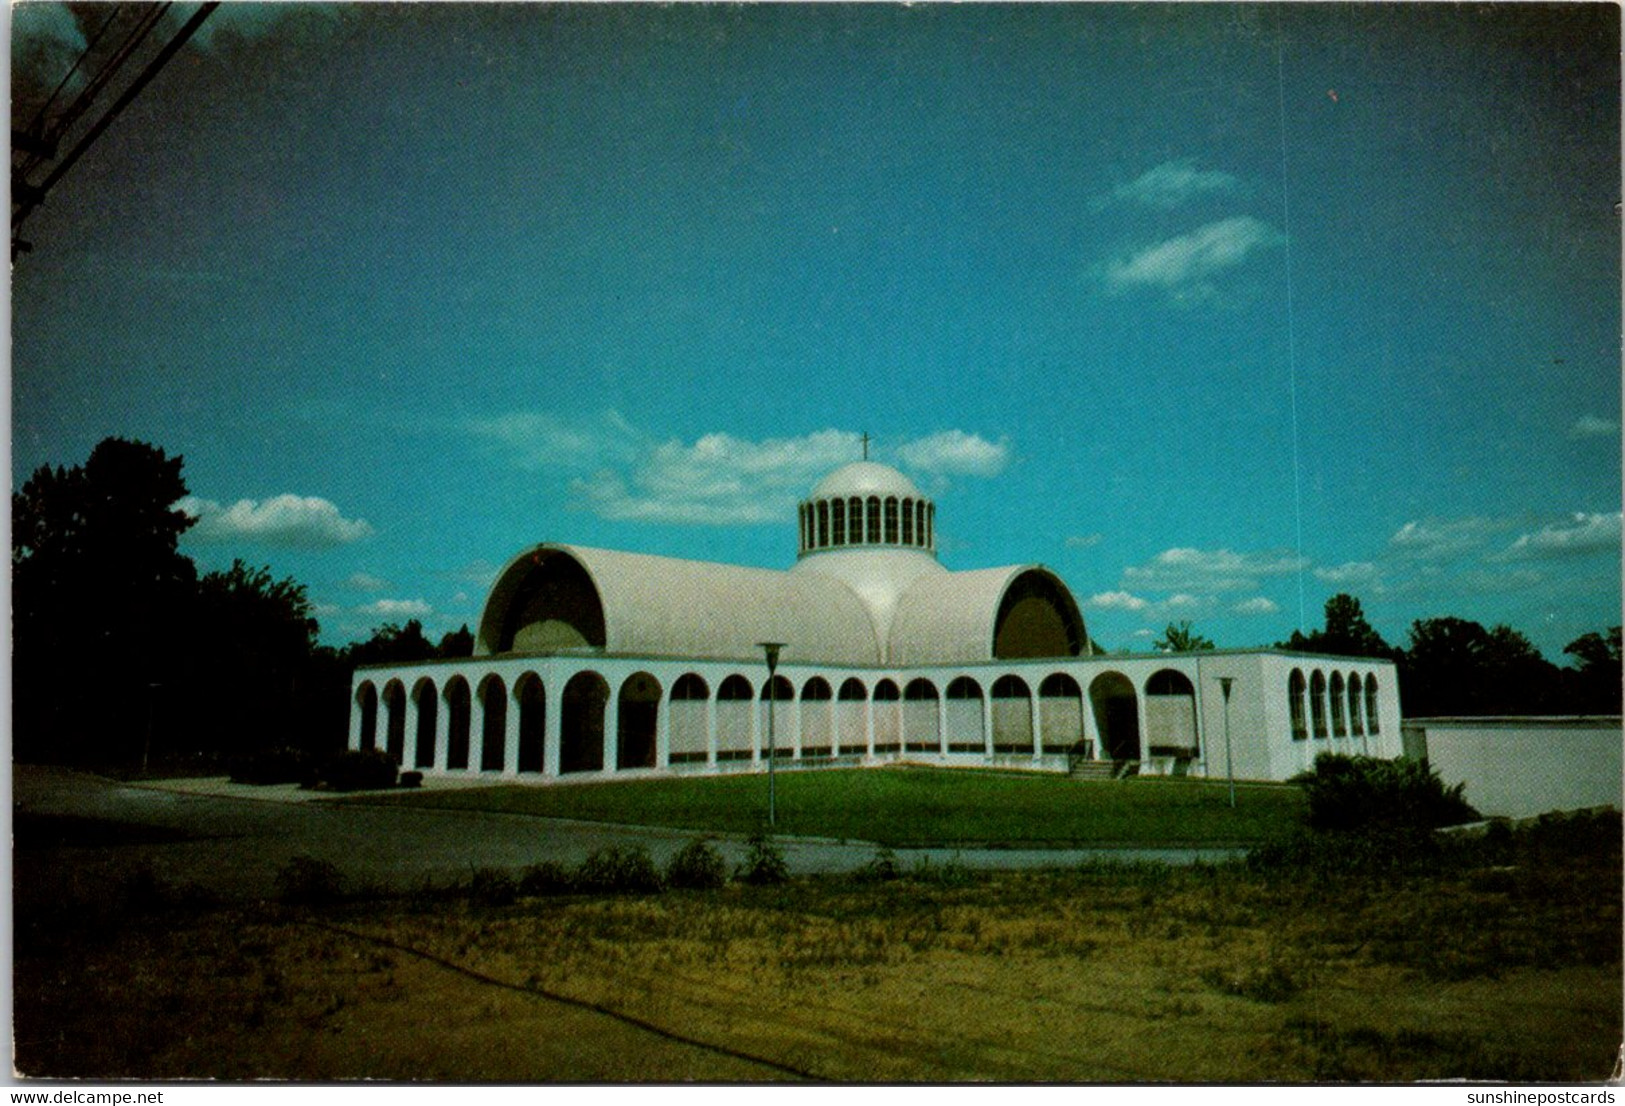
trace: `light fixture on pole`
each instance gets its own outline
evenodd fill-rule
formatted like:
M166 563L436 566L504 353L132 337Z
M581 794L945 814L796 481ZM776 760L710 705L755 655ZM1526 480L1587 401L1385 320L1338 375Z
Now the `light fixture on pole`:
M768 824L771 829L776 825L775 763L776 757L775 726L775 674L780 653L786 643L780 642L759 642L758 645L764 650L768 673L768 765L769 787Z
M1229 705L1234 677L1218 677L1224 700L1224 727L1226 750L1226 762L1229 793L1229 804L1234 809L1236 805L1234 776L1233 771L1230 734Z

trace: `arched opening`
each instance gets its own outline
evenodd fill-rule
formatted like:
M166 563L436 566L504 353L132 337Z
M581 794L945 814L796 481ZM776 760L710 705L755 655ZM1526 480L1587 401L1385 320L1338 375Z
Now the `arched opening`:
M1013 675L1005 675L995 680L991 689L995 752L1031 755L1034 751L1033 725L1030 687L1021 678Z
M914 533L914 502L912 498L907 498L902 501L901 521L902 525L901 536L902 545L908 546L913 545Z
M1353 736L1360 737L1364 735L1361 677L1357 674L1350 674L1347 686L1348 706L1351 732Z
M820 500L816 505L817 517L817 544L820 549L829 545L829 502Z
M1332 721L1332 733L1334 737L1340 738L1348 736L1345 718L1345 689L1342 674L1334 672L1331 678L1329 691Z
M1380 725L1378 707L1378 690L1377 681L1374 675L1367 675L1365 682L1366 720L1368 733L1374 736L1380 733Z
M945 693L945 703L948 751L952 752L973 753L985 753L984 712L984 698L981 686L973 678L962 676L950 682Z
M925 518L925 525L926 535L924 545L929 549L934 549L934 504L927 503L926 507Z
M915 535L915 544L925 548L928 544L926 538L926 504L925 500L918 500L915 505L916 520Z
M433 768L435 760L438 694L433 682L427 678L418 680L411 695L416 707L416 732L414 736L414 749L413 766L418 769Z
M669 709L670 745L668 755L670 764L702 763L707 760L707 736L706 713L709 690L704 680L695 673L686 673L673 684Z
M923 678L916 678L905 686L903 696L904 749L913 752L940 752L939 715L939 695L934 683Z
M516 684L515 697L519 714L519 739L517 769L518 773L542 773L545 769L545 725L546 703L545 688L539 676L533 672L526 672Z
M832 708L833 692L828 682L820 677L813 677L804 684L800 695L801 709L801 754L804 758L813 757L828 757L832 755Z
M363 681L357 689L356 696L357 707L360 712L359 749L370 750L377 746L377 726L378 698L375 686L369 681Z
M867 500L867 506L866 515L867 519L866 544L880 544L882 539L881 516L882 510L880 498L871 496Z
M532 554L528 565L511 568L493 592L493 597L481 627L481 641L489 643L491 652L538 652L589 647L603 648L606 640L603 608L596 588L586 569L573 557L558 550L539 550Z
M1145 730L1149 756L1174 757L1178 761L1186 761L1199 757L1195 687L1184 673L1171 669L1162 669L1152 675L1145 686L1146 704Z
M1296 741L1308 740L1308 731L1304 701L1306 690L1305 680L1300 670L1294 668L1290 675L1288 689L1292 739Z
M1100 674L1090 686L1090 701L1103 752L1113 761L1138 761L1141 757L1138 709L1133 685L1123 674L1113 671Z
M505 766L506 751L505 747L507 714L506 709L506 689L502 680L494 674L486 677L478 687L482 709L482 740L480 764L481 771L502 771Z
M1077 656L1087 642L1083 620L1069 591L1058 579L1045 571L1030 570L1020 574L1007 589L1001 600L994 624L993 655L1001 659Z
M719 686L716 705L717 757L718 761L750 760L752 756L752 705L754 701L754 688L743 676L735 674L725 678Z
M398 680L391 680L385 686L382 697L386 718L386 752L398 765L404 762L406 694L402 683Z
M469 759L472 698L467 680L460 676L456 676L447 683L443 696L445 700L448 715L447 770L467 770Z
M863 683L855 678L849 678L841 684L838 694L836 708L836 721L838 750L841 755L861 755L867 753L866 711L867 691Z
M1043 753L1090 756L1091 750L1086 749L1081 689L1074 678L1064 673L1054 673L1043 680L1039 689L1039 712Z
M831 501L831 512L832 544L836 546L846 545L845 505L844 500L836 499Z
M885 543L894 545L898 543L899 529L898 501L896 497L887 497L884 502L885 506Z
M626 678L620 689L617 716L617 769L651 768L656 766L658 716L662 687L653 676L643 671Z
M873 695L873 709L875 749L876 754L895 754L901 750L901 695L896 683L889 679L883 679L876 685Z
M582 671L572 677L563 690L560 721L560 773L600 771L603 767L605 711L610 689L603 677L592 671Z
M854 544L860 544L865 540L862 532L863 528L863 500L858 497L851 497L848 503L848 516L850 523L849 543Z
M1324 739L1328 737L1326 710L1326 682L1322 673L1317 670L1312 673L1310 684L1310 701L1313 735L1317 739Z
M760 694L761 714L761 745L764 758L771 751L773 759L789 759L794 757L795 751L790 727L794 721L795 701L794 687L784 675L775 675L768 683L764 683ZM771 723L768 717L771 709Z

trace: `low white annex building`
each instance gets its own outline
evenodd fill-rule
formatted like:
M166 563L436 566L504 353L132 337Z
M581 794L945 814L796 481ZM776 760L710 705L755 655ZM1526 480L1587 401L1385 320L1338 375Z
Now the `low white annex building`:
M349 747L387 749L403 766L434 774L485 774L537 781L756 770L766 764L770 741L779 766L926 763L1224 776L1226 717L1235 776L1278 781L1308 768L1323 749L1393 757L1401 753L1396 675L1389 662L1258 650L1112 656L1094 654L1078 605L1063 580L1038 564L955 572L937 562L935 507L902 472L864 460L826 476L798 510L799 557L786 572L547 543L522 551L501 571L485 604L472 658L358 668L353 688ZM785 642L775 678L769 682L763 642Z

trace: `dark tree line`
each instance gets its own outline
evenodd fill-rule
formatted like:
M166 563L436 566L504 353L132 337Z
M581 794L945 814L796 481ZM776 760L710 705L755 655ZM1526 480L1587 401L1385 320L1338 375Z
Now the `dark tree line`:
M1336 655L1377 657L1393 661L1399 670L1402 713L1409 717L1566 714L1619 714L1621 710L1621 627L1612 627L1606 634L1588 633L1565 646L1564 653L1575 658L1575 668L1561 667L1546 659L1524 635L1504 624L1487 628L1476 622L1448 616L1413 621L1405 648L1390 647L1365 619L1358 599L1341 593L1326 601L1324 627L1307 634L1295 631L1279 648Z
M469 655L474 640L466 627L431 644L417 621L383 625L367 641L336 649L321 645L305 586L239 560L226 570L203 574L178 549L179 538L194 522L173 505L187 494L181 460L145 443L108 438L96 446L84 466L39 468L12 498L13 748L16 760L119 767L214 759L288 746L317 755L340 750L346 741L349 686L355 664Z

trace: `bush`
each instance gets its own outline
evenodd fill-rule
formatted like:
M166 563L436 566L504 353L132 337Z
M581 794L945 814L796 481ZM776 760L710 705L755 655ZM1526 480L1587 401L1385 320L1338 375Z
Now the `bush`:
M789 876L788 868L781 851L763 832L758 831L747 840L748 850L747 857L737 873L737 878L744 882L758 885L773 884L785 882Z
M398 766L394 758L383 749L347 750L324 764L320 774L321 781L330 789L338 791L385 789L393 787L397 780Z
M293 857L276 875L276 894L281 902L293 905L318 905L336 902L342 897L340 872L332 863L306 855Z
M468 898L471 903L481 906L510 906L518 897L518 887L515 880L506 873L494 869L483 868L473 871L468 887Z
M661 875L646 849L640 846L614 846L592 853L576 872L575 881L578 890L596 893L633 893L656 892L662 889Z
M721 855L708 839L698 838L689 842L673 855L666 869L666 883L673 888L712 889L722 886L727 880L727 867Z
M1309 804L1309 825L1316 830L1347 831L1383 828L1425 830L1479 820L1479 814L1464 798L1464 784L1447 787L1425 761L1403 758L1392 760L1324 753L1317 757L1313 771L1292 778L1305 789Z
M896 855L889 847L882 845L876 851L873 857L854 873L857 878L866 882L884 882L898 879L902 873Z
M289 746L232 756L227 763L229 777L232 782L256 785L265 785L306 782L310 776L310 758L301 750Z
M525 868L521 873L518 885L518 893L523 896L536 897L572 893L576 888L576 878L567 867L556 861L544 861Z

